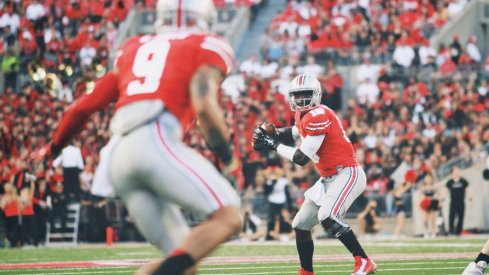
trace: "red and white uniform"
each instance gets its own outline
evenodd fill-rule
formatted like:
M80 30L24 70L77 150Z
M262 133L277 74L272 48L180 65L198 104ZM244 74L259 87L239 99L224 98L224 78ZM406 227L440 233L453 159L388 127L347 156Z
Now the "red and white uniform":
M179 119L183 129L194 119L195 114L190 106L189 83L196 70L203 65L211 65L216 67L225 75L230 71L234 57L233 51L229 44L217 36L212 35L180 33L168 33L150 36L134 37L128 40L119 50L120 55L116 61L116 69L118 73L118 79L117 83L119 95L116 107L120 107L139 100L157 99L163 101L167 109Z
M120 109L123 106L139 101L156 100L162 101L167 109L177 117L184 130L195 115L190 105L189 86L190 79L198 68L203 65L210 65L219 68L224 75L230 71L234 61L234 53L230 45L217 35L179 32L169 32L157 35L135 36L128 39L118 51L114 66L114 70L108 73L98 81L93 92L81 98L71 106L79 115L75 116L73 112L67 113L53 139L53 143L59 145L65 145L73 135L77 132L92 113L103 108L113 101L117 99L116 109Z
M293 228L304 230L310 230L328 217L332 217L342 224L340 219L359 195L363 193L366 185L366 176L356 157L351 143L345 133L334 111L323 105L320 105L306 113L297 112L295 118L297 130L302 140L301 151L307 155L315 164L321 176L317 182L304 193L305 200L292 223ZM309 148L313 148L313 152L310 152Z
M188 230L180 209L181 208L200 216L206 216L225 206L239 205L239 198L229 182L223 177L210 162L182 142L182 131L195 117L190 98L190 81L200 66L208 65L216 67L225 75L231 68L234 56L232 48L222 39L214 35L183 32L167 32L162 34L132 37L119 49L113 70L98 81L93 92L79 99L65 115L53 140L54 145L64 145L74 133L78 131L92 113L104 107L117 98L116 111L111 121L111 129L114 134L101 156L101 160L94 177L94 188L100 181L103 187L97 187L99 193L110 194L112 190L107 182L111 183L116 192L124 201L139 228L148 240L166 252L170 252L181 243Z
M309 111L305 115L301 115L301 112L296 112L295 116L296 126L302 139L304 139L308 136L313 136L326 135L319 149L316 153L320 161L315 164L319 172L322 177L327 177L338 173L338 168L356 166L359 164L357 160L351 143L346 135L342 126L334 111L323 105L321 105Z

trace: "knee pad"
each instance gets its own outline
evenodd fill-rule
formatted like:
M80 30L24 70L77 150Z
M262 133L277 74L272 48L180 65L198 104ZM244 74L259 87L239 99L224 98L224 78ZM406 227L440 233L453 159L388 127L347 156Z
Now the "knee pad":
M321 222L321 224L326 231L338 238L339 237L350 230L350 228L347 224L336 218L330 216Z

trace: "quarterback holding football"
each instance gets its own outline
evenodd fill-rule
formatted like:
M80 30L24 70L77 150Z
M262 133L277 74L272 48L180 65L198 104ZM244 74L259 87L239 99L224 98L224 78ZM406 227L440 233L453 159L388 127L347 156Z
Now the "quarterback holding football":
M293 79L288 92L290 107L295 113L295 126L276 129L269 123L264 123L255 129L253 135L253 148L258 151L267 150L275 150L282 157L302 166L312 161L315 165L321 176L314 185L305 192L305 200L299 211L295 217L292 224L296 234L296 244L301 264L300 275L309 275L314 274L312 261L314 248L311 231L319 223L325 230L339 239L355 258L355 266L352 275L365 275L374 273L378 267L367 255L350 227L340 219L359 195L364 191L366 184L366 176L356 157L351 143L334 111L320 103L322 93L320 83L314 76L307 74L300 74ZM291 141L301 139L301 144L299 148L287 146Z

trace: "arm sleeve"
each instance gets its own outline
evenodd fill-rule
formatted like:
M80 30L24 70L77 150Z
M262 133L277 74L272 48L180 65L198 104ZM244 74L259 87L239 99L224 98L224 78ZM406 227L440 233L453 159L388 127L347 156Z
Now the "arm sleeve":
M53 145L60 149L66 145L73 135L78 132L93 113L101 109L117 98L118 93L117 84L117 77L114 72L109 72L98 81L97 82L92 93L85 95L77 100L68 110L62 119L59 126L54 135L53 141Z
M213 36L205 36L205 37L200 45L200 49L198 55L198 63L201 65L211 65L216 67L220 70L223 75L227 75L231 70L233 66L234 62L234 52L231 46L227 42L220 38Z
M326 135L318 135L316 136L307 136L302 142L301 147L300 145L300 150L314 162L312 163L318 163L319 161L319 156L316 154L319 149L321 146Z
M292 128L292 136L295 142L296 141L300 139L300 134L298 129L296 125L293 125Z

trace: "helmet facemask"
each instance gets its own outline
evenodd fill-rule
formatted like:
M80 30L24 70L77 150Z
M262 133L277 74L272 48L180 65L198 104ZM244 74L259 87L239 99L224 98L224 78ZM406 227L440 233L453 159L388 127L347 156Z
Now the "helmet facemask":
M321 94L317 91L309 89L305 90L289 91L289 101L292 111L301 111L301 112L310 110L320 105Z

